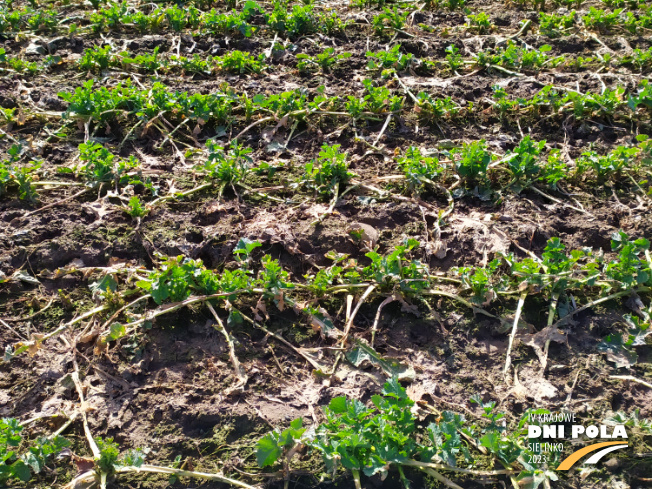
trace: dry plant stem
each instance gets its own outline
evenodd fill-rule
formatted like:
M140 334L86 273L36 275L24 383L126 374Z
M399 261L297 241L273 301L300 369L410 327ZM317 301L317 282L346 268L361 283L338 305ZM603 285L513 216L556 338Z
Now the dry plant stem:
M443 484L452 489L465 489L452 481L433 469L428 467L420 467L421 470Z
M376 138L375 143L374 141L374 146L376 146L382 137L388 126L390 121L394 114L390 113L387 117L383 126L382 127L380 132Z
M372 349L374 345L375 336L381 313L384 306L396 300L393 294L392 296L388 297L382 302L378 308L374 321L371 332L371 340L370 345Z
M101 456L101 452L93 437L88 424L88 420L86 414L88 407L85 400L81 383L79 376L79 368L75 356L73 356L74 372L70 375L74 383L80 399L80 412L82 419L85 434L92 452L94 460L99 460ZM100 478L100 489L106 489L107 473L103 471L99 472Z
M80 412L82 419L85 434L92 452L95 459L99 459L101 454L100 450L95 441L90 430L86 414L88 407L84 397L83 390L79 376L78 366L76 360L74 360L75 371L70 375L74 383L80 399Z
M129 137L135 130L137 128L143 123L143 120L141 120L132 127L127 133L120 143L117 148L118 152L120 151Z
M0 324L1 324L15 335L22 340L26 341L30 341L29 340L15 330L8 324L4 321L5 320L0 319Z
M347 321L343 337L339 345L343 348L347 341L353 321L359 310L361 306L374 289L375 289L376 285L370 285L365 291L356 305L356 306Z
M416 205L420 205L428 209L433 211L437 210L433 205L426 202L420 199L407 197L403 196L379 189L379 188L357 182L350 182L362 188L376 193L382 196L386 194L392 198L399 201L412 203Z
M640 384L651 389L652 389L652 384L649 383L630 375L612 375L608 377L610 378L624 380L635 382Z
M281 203L286 203L286 200L272 196L267 194L251 188L241 183L237 183L236 185L245 189L245 194L250 194L276 202Z
M319 110L297 110L287 113L284 117L294 117L303 115L307 116L311 114L331 115L340 116L350 116L350 114L346 112L335 112ZM244 134L250 130L258 125L268 122L276 121L278 120L276 116L268 116L252 123L235 136L230 142L238 139Z
M100 328L102 332L106 330L114 319L118 317L120 313L134 305L139 302L147 299L151 297L151 294L146 294L125 305L119 309L108 319L104 322Z
M636 187L638 191L642 194L643 199L649 202L651 201L651 199L636 181L629 173L627 176L633 183Z
M554 326L559 326L564 324L570 317L594 306L606 301L621 297L633 293L645 292L649 292L652 288L646 286L642 286L635 289L629 289L612 294L590 302L583 306L570 312L565 316L556 322L555 321Z
M332 369L328 375L328 379L324 382L327 387L331 385L333 377L336 373L340 362L344 355L342 351L338 351L334 364ZM348 294L346 298L345 323L347 325L350 317L353 299L353 295ZM365 286L369 286L366 283ZM339 349L343 351L343 348Z
M547 327L551 327L553 323L558 303L559 297L559 292L552 292L551 302L549 307L548 316ZM551 341L549 338L545 343L543 351L544 357L544 361L542 366L544 373L547 365L549 346Z
M170 132L168 133L163 141L160 145L159 147L163 147L167 141L171 139L175 132L190 121L190 120L191 119L187 118L180 123Z
M79 182L55 181L35 181L30 183L33 186L48 186L69 187L75 187L86 186L86 184Z
M488 65L488 69L489 68L498 70L510 75L518 77L524 76L524 74L506 69L498 65L492 64Z
M527 292L523 292L519 298L517 309L515 315L511 333L509 339L507 351L505 364L503 372L506 376L508 371L511 364L511 352L519 321L525 299L527 296Z
M324 220L326 216L331 215L337 203L339 196L339 183L336 183L334 190L334 194L330 205L328 209L322 214L318 218L318 219L312 222L311 225L315 225L319 224Z
M260 329L268 335L273 337L284 345L292 350L307 361L311 365L317 370L323 370L323 366L318 363L289 342L279 335L269 330L252 319L245 315L240 311L238 311L240 315L254 326Z
M55 299L53 297L46 306L38 311L24 318L10 318L5 320L8 322L19 322L26 321L33 318L49 309L53 303Z
M591 360L591 356L589 356L584 367L577 370L574 380L564 404L565 408L568 409L573 393L578 381L580 375L583 370L588 369Z
M225 338L229 348L229 353L234 369L239 381L238 387L244 387L248 381L248 377L245 370L240 363L236 355L233 341L225 327L221 319L220 319L212 305L208 302L205 303L213 315L218 325L217 330L218 328Z
M154 200L149 205L149 207L153 207L162 202L173 199L184 197L193 193L197 192L206 188L212 187L213 183L206 183L199 186L189 190L173 195L167 195Z
M116 474L135 473L153 473L171 475L179 477L188 477L214 481L246 489L258 489L255 487L234 479L229 478L221 474L216 474L177 469L166 467L145 464L139 467L132 466L120 467L116 467ZM96 475L95 471L89 471L82 474L69 483L65 489L71 489L77 487L79 484L91 482L95 479Z
M550 200L558 204L563 205L576 211L590 216L595 218L595 216L587 211L578 207L571 205L553 197L543 192L533 185L529 187L537 193Z
M396 73L394 73L394 75L397 80L408 96L412 99L414 103L418 105L419 101L404 83Z
M149 313L146 313L143 318L128 324L130 329L145 322L167 313L173 312L186 306L200 302L204 302L209 299L227 297L245 292L245 290L235 290L237 291L218 293L209 295L195 296L190 297L182 301L164 305Z
M47 437L50 440L58 436L66 430L75 420L79 414L79 412L74 412L66 422L56 431L51 435Z
M513 39L519 36L525 32L531 25L532 21L528 19L523 25L520 30L516 33L508 37L507 39Z
M502 323L511 325L511 323L489 312L484 309L479 307L464 299L455 294L444 291L433 289L429 289L422 292L425 295L432 295L446 297L455 300L472 309L475 313L480 313L488 317L498 320Z
M72 195L61 200L57 201L35 210L26 214L21 218L26 218L46 210L57 206L63 204L76 198L91 190L91 188L86 188Z
M63 325L40 338L21 344L15 351L14 355L17 355L25 351L30 347L35 345L38 343L42 343L49 339L58 335L72 326L104 310L108 309L109 305L104 305L93 309Z
M499 470L481 470L467 469L441 464L423 462L412 460L401 462L402 465L416 467L425 467L437 470L445 470L478 476L492 476L510 474L514 473L514 471L509 469Z
M277 33L276 31L275 36L270 46L269 50L268 50L265 52L265 56L268 60L272 55L273 49L275 45L278 38L278 31Z

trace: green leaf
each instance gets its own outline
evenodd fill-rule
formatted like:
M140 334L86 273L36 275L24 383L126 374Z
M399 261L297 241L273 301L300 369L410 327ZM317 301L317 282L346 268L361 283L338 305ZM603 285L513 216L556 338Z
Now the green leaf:
M164 284L157 283L150 289L152 298L159 305L163 303L163 301L169 297L169 292L167 288Z
M624 367L628 368L636 364L638 360L638 356L637 353L631 350L623 339L623 335L619 333L620 334L609 335L597 346L598 350L606 354L608 360L615 363L616 367L620 368Z
M376 474L381 473L381 480L388 471L388 464L383 460L379 457L375 456L371 458L371 463L363 468L363 472L365 475L370 477Z
M258 440L257 447L256 456L258 464L261 468L274 464L280 456L282 452L281 448L278 445L271 433Z
M116 322L111 324L109 332L107 336L107 341L114 341L125 336L126 332L125 326Z
M337 397L332 399L329 404L329 409L334 413L338 414L342 414L347 412L347 401L345 397L341 396L342 397Z
M115 292L117 289L117 283L113 276L107 273L103 278L96 282L93 282L89 287L93 294L102 296L104 294L108 291Z
M34 448L30 448L30 452L24 454L21 458L21 462L22 462L31 468L32 471L37 474L40 472L44 464L44 460L41 460L38 456L38 450Z
M519 481L523 481L521 487L524 489L538 489L541 484L544 483L547 478L545 473L541 470L534 470L530 471L522 471L516 479Z
M241 314L237 311L232 309L229 313L229 315L227 319L227 326L230 327L230 328L243 323L243 319Z
M493 453L497 453L500 447L500 439L497 433L492 431L485 434L480 440L480 445L488 449Z
M398 377L393 377L384 384L382 392L384 396L393 397L399 399L403 399L407 398L406 390L401 386L398 380Z
M258 241L253 241L246 238L241 238L238 242L233 252L235 254L244 254L248 257L252 251L256 248L263 245Z
M144 280L140 280L136 282L136 286L137 286L145 290L150 291L152 287L152 286L151 282Z
M31 473L29 467L22 460L18 460L10 467L16 477L22 481L25 482L29 481L31 477Z

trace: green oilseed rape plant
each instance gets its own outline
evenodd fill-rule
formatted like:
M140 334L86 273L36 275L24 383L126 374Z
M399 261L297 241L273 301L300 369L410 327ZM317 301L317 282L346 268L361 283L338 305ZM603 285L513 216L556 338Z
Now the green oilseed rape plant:
M610 12L592 7L590 7L588 13L582 17L582 21L587 29L591 29L596 30L602 33L607 33L614 29L613 28L619 24L620 19L620 15L623 11L623 9L615 9L614 11Z
M407 18L409 14L409 11L402 12L396 5L392 8L384 7L383 12L373 17L372 24L377 34L381 36L385 34L387 30L399 31L403 29Z
M212 140L208 140L206 144L209 151L209 155L207 161L200 169L204 170L209 178L221 183L222 187L226 185L243 184L251 169L253 161L250 155L252 151L251 148L244 147L235 141L229 146L227 150Z
M52 457L60 453L62 449L71 445L66 439L58 435L50 438L41 437L32 442L21 456L17 451L23 440L22 435L23 428L15 418L1 418L0 423L0 484L6 484L11 482L10 487L17 481L27 482L32 478L32 474L39 474L44 470Z
M383 386L382 395L372 395L372 407L367 407L359 401L340 397L334 398L324 410L326 421L317 428L314 439L309 445L322 454L327 471L334 472L338 465L352 471L359 484L360 471L369 476L379 474L386 477L390 464L409 460L417 453L417 445L412 436L416 420L409 408L415 403L408 397L404 388L394 378Z
M251 54L237 50L233 50L223 56L217 57L214 60L218 67L223 70L228 72L237 74L254 73L261 73L266 67L264 60L266 55L261 54L257 57L251 55Z
M548 14L544 12L540 12L539 16L539 32L542 34L552 38L557 38L562 36L565 32L574 27L576 20L576 13L574 10L564 15L553 14L555 13Z
M290 11L288 5L284 2L280 0L275 0L272 13L267 16L267 25L273 30L281 34L286 34L292 38L302 35L308 35L317 32L319 25L318 17L313 11L312 5L294 5Z
M494 27L489 16L485 12L481 12L475 15L471 14L468 15L468 20L466 25L468 29L479 33L480 34L484 34L491 31Z
M104 47L96 46L86 50L78 62L79 67L81 70L88 71L100 72L108 69L111 64L112 59L111 52L111 46L108 45Z
M396 160L399 168L405 175L409 185L414 190L418 190L422 188L424 184L434 180L445 171L445 166L441 164L437 158L433 157L424 156L419 148L411 146L405 152L404 156L398 157Z
M353 23L353 21L349 20L344 21L340 18L335 10L326 10L325 12L321 12L319 15L320 30L328 35L333 36L343 33L347 27Z
M327 73L334 67L339 64L345 59L351 57L351 53L340 53L336 54L334 48L330 47L324 49L323 52L312 56L302 53L296 55L296 59L298 60L297 67L300 72L307 72L316 69L321 69L322 73Z
M305 172L303 180L308 183L321 193L326 194L332 193L335 188L347 183L354 175L349 169L347 161L347 154L340 151L341 145L337 145L329 146L324 144L319 153L317 160L309 162L305 166Z
M447 54L445 58L449 66L450 70L455 74L458 70L464 66L464 61L462 55L459 54L459 48L451 43L445 50Z
M419 119L424 122L436 122L446 118L451 118L460 113L460 106L450 97L434 97L424 92L419 92L416 97L417 99L417 103L415 107L415 111Z
M389 50L381 51L374 53L369 51L365 54L369 60L367 64L367 68L374 71L378 70L393 69L397 71L404 71L410 67L415 61L413 54L405 54L400 52L401 45L396 45Z
M581 156L576 161L578 174L585 174L591 168L598 179L598 182L602 183L621 175L624 170L633 166L634 160L639 153L639 149L635 147L627 147L620 146L611 152L605 155L599 155L594 151L591 150L583 152Z
M362 269L362 276L377 283L384 289L391 290L397 286L405 294L417 293L429 286L428 269L419 260L410 260L408 254L419 246L419 242L414 239L407 239L402 245L396 246L392 252L387 255L383 256L374 251L370 251L365 256L371 260L371 265Z
M543 181L553 189L557 189L557 183L569 176L570 169L561 154L560 150L554 149L549 153L545 162L541 164L539 180Z
M484 139L468 143L464 143L463 147L456 151L460 157L456 162L457 172L462 179L470 183L477 183L485 180L488 167L491 160L491 155L487 149L486 141Z
M90 184L96 185L108 182L115 182L116 185L127 182L129 178L127 173L139 167L139 162L133 155L127 160L117 157L99 143L87 142L89 143L82 143L79 147L80 154L79 159L84 163L78 166L77 171L81 173Z
M519 144L507 157L507 167L512 175L514 184L525 184L540 172L539 157L545 146L546 142L545 140L534 142L529 135L523 138Z
M22 149L20 145L14 144L9 148L8 153L9 157L4 160L0 160L0 197L4 196L12 187L17 187L20 200L31 202L37 202L38 196L32 184L34 180L33 173L41 167L41 162L33 161L29 164L25 165L18 165L21 158Z
M120 53L115 62L120 64L124 67L134 66L140 71L146 73L154 73L167 66L167 61L159 57L159 46L156 46L151 53L139 54L133 57L130 56L129 53L125 52ZM174 56L171 57L172 62L176 61Z
M257 459L260 467L271 466L281 459L286 473L289 460L303 445L321 454L327 473L335 475L340 467L352 473L356 489L362 487L361 476L380 476L381 480L385 479L391 469L396 469L405 488L411 487L404 470L412 467L419 468L441 480L442 476L430 468L455 470L462 465L470 465L478 460L470 454L474 448L508 468L521 467L517 478L533 480L531 488L536 489L544 482L558 479L554 473L545 469L537 469L526 462L534 453L526 442L528 417L533 411L528 410L521 418L515 430L510 433L505 425L505 415L497 411L495 402L485 402L476 394L470 401L479 405L482 411L480 424L469 423L463 415L449 411L443 412L423 429L415 414L416 405L394 376L383 385L382 393L373 395L369 406L355 399L336 397L324 409L325 421L309 430L304 429L301 420L294 420L286 430L277 429L260 439L256 447ZM537 414L549 413L545 410L537 410Z

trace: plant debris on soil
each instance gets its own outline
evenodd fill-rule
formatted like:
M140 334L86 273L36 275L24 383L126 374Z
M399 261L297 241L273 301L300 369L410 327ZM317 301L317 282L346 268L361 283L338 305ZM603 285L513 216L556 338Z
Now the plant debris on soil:
M652 485L652 261L649 248L652 237L652 8L647 0L505 1L458 0L321 2L170 0L109 2L102 0L13 0L0 4L0 336L5 354L0 367L0 486L46 488L263 487L640 488ZM572 413L581 425L626 425L629 446L593 464L555 472L562 459L593 439L563 440L563 451L543 452L529 444L526 421L533 412Z

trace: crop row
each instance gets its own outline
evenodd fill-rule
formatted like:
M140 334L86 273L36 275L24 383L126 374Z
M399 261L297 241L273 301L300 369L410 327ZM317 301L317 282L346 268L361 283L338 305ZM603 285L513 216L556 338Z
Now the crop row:
M486 99L489 107L469 102L463 107L449 97L436 97L423 92L414 95L395 74L408 97L407 108L405 97L370 79L362 81L365 89L363 96L326 97L320 88L313 96L302 90L287 91L278 94L249 96L245 93L239 94L225 84L223 90L207 94L172 91L164 84L155 82L150 89L136 87L129 79L110 89L104 86L97 88L91 79L71 93L63 92L59 94L69 105L63 116L65 120L81 121L95 132L119 121L130 136L139 125L145 128L164 126L160 121L163 117L167 123L185 126L191 124L196 135L205 128L232 127L240 116L246 123L255 119L240 135L256 126L281 120L303 121L312 116L336 118L347 117L353 120L382 120L387 117L416 115L419 120L426 123L436 123L441 120L464 120L474 115L483 119L492 113L503 119L549 116L553 118L571 114L579 121L595 117L630 120L636 118L640 109L652 109L652 86L644 79L636 91L628 93L623 87L607 88L601 93L582 93L572 89L550 85L546 86L530 98L510 97L504 88L495 88L494 100ZM16 116L16 109L4 109L1 115L11 123ZM176 133L180 128L173 125L170 129ZM162 133L167 134L168 130L161 128Z
M233 251L238 268L218 272L205 268L199 259L167 258L151 271L111 269L90 286L94 296L103 299L102 305L46 334L36 334L31 340L7 349L8 358L29 350L33 353L47 340L63 332L91 313L106 316L98 338L98 345L106 345L123 337L137 334L144 323L150 324L155 318L193 304L215 300L229 311L229 325L246 318L239 306L249 296L257 296L282 310L292 308L324 336L345 344L350 333L352 318L348 319L344 329L337 328L333 319L319 304L320 299L331 299L334 294L365 289L361 301L394 294L408 301L425 300L433 296L445 297L511 327L512 323L485 309L505 307L510 298L519 297L519 304L513 324L512 339L520 320L519 312L528 297L542 298L549 303L547 327L559 327L575 314L600 303L637 293L647 295L652 285L652 264L649 241L643 238L632 241L624 232L612 235L612 256L588 247L567 252L559 238L550 238L541 258L531 253L523 259L511 254L500 254L486 266L455 268L448 276L435 273L415 257L420 244L412 237L383 256L377 252L378 246L366 254L366 265L334 251L327 255L334 263L313 274L305 274L303 282L296 282L277 260L268 255L261 257L259 267L254 266L255 249L262 244L242 238ZM637 341L630 342L627 335L608 338L604 346L629 350L644 343L649 332L649 313L630 320L634 326L630 333ZM153 300L160 307L149 311L141 309L147 299ZM586 297L587 303L581 307L575 307L571 297ZM57 275L75 273L76 268L57 271ZM352 229L351 238L361 240L361 235ZM124 297L130 297L132 302L126 303Z
M545 196L535 185L542 184L556 191L561 181L578 186L622 184L632 182L645 198L649 196L649 180L652 175L652 145L646 136L640 135L638 146L619 146L604 156L590 149L585 151L573 162L558 149L545 150L546 141L535 141L526 135L514 149L501 155L490 152L484 140L466 143L460 147L424 155L421 149L412 146L394 157L399 175L386 175L378 178L399 187L410 194L419 194L426 191L443 192L451 198L449 187L457 198L467 194L479 195L486 199L505 191L518 192L530 187ZM61 167L56 170L61 175L75 176L86 189L140 187L139 195L131 195L124 210L134 218L144 217L153 209L171 199L177 199L208 188L217 187L219 199L226 188L240 187L247 194L288 203L294 198L281 199L253 190L247 180L254 174L272 176L277 169L267 163L255 165L250 155L251 150L235 142L226 148L209 139L207 143L208 154L205 161L195 166L194 173L203 175L206 182L190 190L161 197L159 186L143 174L139 160L133 156L127 159L117 157L99 143L84 143L79 146L79 163L74 167ZM305 189L335 201L345 186L357 187L360 183L349 169L347 154L340 151L340 145L324 145L317 158L305 165L303 174L275 190L293 193ZM20 199L34 202L39 199L34 185L47 176L40 172L42 161L32 161L28 164L19 164L24 155L21 146L15 145L9 149L9 158L0 162L0 197L16 188ZM43 182L52 185L67 185L69 179L58 182ZM372 188L381 194L386 191Z
M333 398L324 410L324 422L306 429L301 418L292 421L287 429L276 428L256 443L256 458L260 468L280 464L285 481L289 480L293 460L307 447L322 455L327 473L334 476L343 469L352 472L356 488L361 489L361 473L370 476L378 474L384 479L395 466L405 489L411 487L407 471L416 469L454 489L461 487L441 473L449 472L463 476L507 477L515 488L524 480L533 489L559 479L551 466L559 463L562 453L553 453L547 467L539 468L531 462L541 456L540 445L527 437L528 425L548 424L532 420L551 413L544 409L526 411L514 426L508 426L505 414L498 411L495 401L485 402L476 394L469 401L480 409L477 421L469 421L463 414L450 411L441 412L422 402L418 404L408 396L406 389L393 377L384 384L381 394L372 396L370 407L359 401L340 397ZM69 419L54 434L31 441L23 435L25 428L15 418L3 418L0 422L0 483L27 482L50 470L54 460L61 460L70 442L60 434L74 422L74 417ZM168 475L170 484L182 477L212 480L247 489L254 488L241 481L216 474L180 469L181 457L177 456L170 467L144 464L150 450L146 446L122 451L113 438L92 437L87 430L87 437L93 454L92 467L84 471L65 487L74 487L81 482L100 482L101 487L107 487L107 481L125 473L152 473ZM631 438L652 434L652 422L639 417L637 410L632 416L619 411L601 421L608 425L626 425ZM419 417L426 417L432 420L424 427ZM497 470L491 468L496 462L504 467Z
M301 418L295 420L284 431L278 428L258 441L256 454L259 466L280 465L288 481L292 459L305 446L322 456L327 473L335 475L339 468L352 472L356 489L362 489L361 474L368 476L380 475L383 481L393 467L397 469L403 488L408 489L412 486L406 470L420 470L444 486L456 489L462 488L440 472L451 472L459 476L505 477L515 489L524 486L530 489L550 486L550 481L559 481L558 473L551 469L558 465L563 454L546 452L547 464L538 467L532 461L541 459L541 444L527 437L528 425L545 424L531 419L550 413L546 409L536 410L527 409L513 429L507 426L505 415L498 410L495 402L484 402L479 395L472 396L470 402L478 407L481 413L477 422L471 422L462 414L449 411L438 412L432 408L424 409L411 399L404 388L393 378L384 384L381 395L372 395L371 406L343 397L335 397L324 410L325 421L318 425L305 429ZM617 413L603 422L612 425L617 423L626 425L637 437L652 432L650 421ZM425 426L418 420L425 412L436 419ZM492 469L497 463L504 468L498 470Z
M641 74L649 72L652 67L652 47L647 50L636 49L630 54L622 56L611 56L608 52L600 56L549 56L550 46L545 44L538 49L519 45L509 40L505 45L486 49L466 58L459 53L459 48L453 44L449 45L444 59L419 58L409 53L403 53L399 44L388 50L376 52L367 52L367 70L376 76L391 77L394 72L411 72L423 76L439 73L459 76L459 72L484 70L502 75L521 75L509 70L519 70L526 73L535 73L556 68L575 71L597 66L606 67L626 66L636 70ZM221 56L215 56L195 54L189 57L172 54L161 54L158 46L152 52L133 55L128 52L113 52L110 46L88 48L76 63L81 71L102 73L111 68L119 69L123 71L157 75L177 72L186 75L211 76L219 71L236 74L259 73L272 69L273 65L269 64L264 53L256 56L235 49ZM345 60L352 55L348 52L337 53L332 47L314 55L296 54L296 67L300 73L328 72L335 68L345 69L347 64ZM4 49L0 47L0 68L4 66L18 72L36 73L56 67L58 71L65 65L60 56L47 55L41 64L16 57L7 56Z
M294 38L319 32L331 35L342 35L347 28L354 27L366 29L365 25L340 18L332 8L317 13L312 4L289 5L279 0L273 2L270 14L254 1L248 0L240 11L222 12L214 9L203 11L192 5L185 8L174 5L165 8L153 7L138 10L128 5L126 1L109 3L106 7L93 12L83 23L88 25L91 31L97 34L108 31L137 30L143 34L168 29L178 32L188 29L206 34L220 35L227 34L249 37L264 26L277 34ZM652 28L652 15L647 7L635 12L621 8L605 10L592 7L581 17L574 12L564 15L541 13L540 34L556 37L575 26L576 21L581 28L608 34L620 29L635 34L644 34ZM0 9L0 34L17 32L26 29L36 32L54 32L60 29L61 22L58 11L53 10L28 8L24 10ZM391 8L385 6L371 21L372 30L379 36L399 33L404 35L410 13L416 9L416 5L403 9L395 5ZM476 14L468 13L466 29L484 34L496 29L485 12ZM68 32L72 34L78 30L77 24L69 24ZM572 1L573 6L579 7L581 2ZM425 30L432 30L430 26L422 25Z
M160 317L197 303L205 305L217 320L215 327L226 337L239 389L245 386L249 377L238 361L233 336L245 320L295 351L314 367L317 374L326 377L334 374L341 359L357 366L366 358L391 376L381 394L372 397L373 407L338 396L324 410L325 422L307 431L297 419L285 430L276 429L258 442L256 457L261 468L281 462L286 479L289 475L292 458L304 445L322 454L328 472L334 475L340 467L351 471L357 487L361 487L361 474L386 476L391 467L396 467L405 486L409 486L405 470L415 467L451 487L456 487L441 471L479 475L507 476L517 488L519 479L534 478L533 488L556 477L555 473L529 463L537 451L525 438L525 415L510 434L494 402L484 403L480 397L470 399L481 407L482 423L468 423L460 413L433 411L438 418L421 433L415 410L424 408L409 398L397 379L405 369L383 359L372 347L382 307L395 300L407 305L420 301L428 306L433 297L445 298L501 323L505 332L511 328L505 366L506 375L510 366L510 355L526 299L548 302L547 325L526 344L534 348L545 370L550 341L565 342L565 336L560 329L574 315L599 304L636 294L647 297L652 289L652 261L649 241L642 238L631 241L623 231L612 235L612 254L586 247L568 252L559 238L550 238L540 258L532 253L522 259L502 252L485 267L459 267L447 275L435 274L415 257L420 243L410 238L383 256L375 250L366 253L366 265L334 250L326 256L334 263L296 282L275 258L264 254L256 267L254 258L260 242L241 239L233 250L237 267L226 267L221 273L205 268L201 261L178 257L164 259L152 270L116 267L101 270L98 279L89 285L98 306L47 333L34 333L31 338L6 349L7 360L27 351L34 356L45 342L86 319L96 317L102 324L97 330L96 354L118 347L125 338L137 339ZM308 326L320 332L325 341L335 341L347 354L339 354L330 370L324 359L317 361L268 328L257 311L267 316L271 304L281 311L292 309ZM598 348L627 365L636 364L638 347L646 344L651 332L651 308L642 306L636 315L625 315L629 329L606 336ZM143 466L145 451L136 451L135 464L119 462L119 449L111 440L93 439L87 433L97 468L76 477L75 483L137 470ZM370 333L371 341L349 340L356 313L364 302L369 302L383 298ZM364 292L342 329L320 303L331 304L336 294ZM518 303L514 319L507 320L490 310L499 310L517 296ZM81 273L87 276L98 270L68 268L55 271L58 276ZM192 472L176 472L158 467L153 472L203 477ZM242 312L258 296L253 319ZM221 320L215 307L225 308L229 319ZM250 488L218 474L222 481ZM486 470L498 461L505 469ZM158 307L148 310L146 304L151 299ZM575 301L581 298L587 302L578 308ZM559 462L559 453L549 463Z

